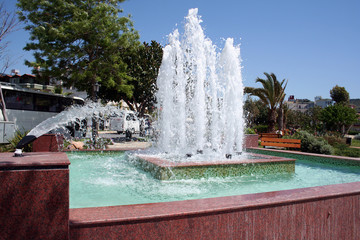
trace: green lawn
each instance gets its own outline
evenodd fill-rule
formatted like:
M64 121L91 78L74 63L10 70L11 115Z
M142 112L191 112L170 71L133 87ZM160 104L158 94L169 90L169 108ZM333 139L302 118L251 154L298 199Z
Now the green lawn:
M360 140L352 139L352 141L351 146L356 147L360 147Z

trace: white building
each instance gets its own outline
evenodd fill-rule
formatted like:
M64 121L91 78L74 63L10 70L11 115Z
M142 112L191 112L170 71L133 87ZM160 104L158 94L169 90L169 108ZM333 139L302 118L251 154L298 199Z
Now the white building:
M333 105L333 100L331 99L322 99L322 97L320 96L316 96L315 99L315 106L318 106L322 108L326 108L328 106Z
M287 102L286 100L285 103L287 106L289 110L299 111L301 112L305 112L309 109L314 107L314 102L311 101L307 99L296 99L295 100L294 95L290 95Z

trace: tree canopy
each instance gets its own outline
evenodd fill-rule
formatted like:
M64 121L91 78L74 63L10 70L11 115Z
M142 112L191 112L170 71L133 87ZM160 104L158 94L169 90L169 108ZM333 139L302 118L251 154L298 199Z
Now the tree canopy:
M25 29L31 32L30 42L26 45L25 50L34 50L35 63L26 61L26 65L40 68L38 74L61 80L67 85L73 85L80 90L85 90L90 96L94 96L93 87L97 81L103 86L124 93L128 96L132 95L131 77L127 75L127 66L122 58L122 54L130 49L139 45L137 32L133 28L129 17L119 16L122 11L118 5L125 0L91 0L75 1L71 0L39 1L18 0L19 14L21 20L25 21L26 25Z
M337 85L330 90L330 95L333 101L334 101L338 104L348 104L350 99L349 96L349 94L344 87L341 87Z
M273 73L269 74L265 72L266 79L257 78L256 83L260 82L262 84L262 88L251 88L249 87L245 88L245 93L249 93L250 95L257 96L264 104L268 106L269 110L268 114L269 130L271 132L275 131L276 115L276 111L279 106L281 106L285 97L285 90L287 82L284 78L280 83L277 79L276 75Z
M288 108L286 115L286 121L287 127L292 128L299 129L297 128L315 133L321 132L323 129L322 130L323 125L320 119L321 113L323 109L319 106L315 106L315 107L309 109L305 112L298 111L294 110L289 110Z
M329 106L325 108L321 111L320 120L324 123L327 130L340 132L344 135L350 126L357 121L358 116L355 110L345 105L339 104L334 104L336 105Z
M134 51L126 53L123 58L128 67L127 68L127 73L132 79L131 83L134 88L133 95L129 96L123 93L117 93L110 88L102 87L100 90L100 95L103 99L116 101L123 99L130 108L130 109L138 112L140 116L141 116L147 112L151 112L156 102L155 93L157 91L156 80L161 63L163 53L161 45L155 41L152 41L151 44L145 42L138 48Z
M244 111L245 119L247 126L248 127L253 128L257 126L255 125L266 125L268 124L267 120L268 118L268 109L261 100L254 100L250 97L249 97L245 100L244 105Z

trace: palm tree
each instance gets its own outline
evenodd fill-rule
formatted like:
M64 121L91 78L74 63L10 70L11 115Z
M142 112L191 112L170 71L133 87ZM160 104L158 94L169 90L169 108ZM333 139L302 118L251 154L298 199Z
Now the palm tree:
M285 90L287 82L284 78L280 83L277 79L274 73L269 74L264 72L266 79L257 78L256 83L260 82L262 84L262 88L258 88L246 87L245 89L245 93L249 93L250 95L259 97L262 102L269 107L268 118L269 123L268 128L269 132L275 132L276 116L276 111L279 107L282 113L283 102L285 97Z

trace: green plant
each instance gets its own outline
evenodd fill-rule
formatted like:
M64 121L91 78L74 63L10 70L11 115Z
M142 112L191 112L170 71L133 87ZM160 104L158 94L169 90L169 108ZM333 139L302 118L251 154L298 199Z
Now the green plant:
M267 132L268 126L269 125L258 125L253 128L257 133L263 133Z
M63 90L61 85L56 85L54 89L54 93L61 94L63 93Z
M0 149L1 152L10 152L15 151L17 145L20 141L22 139L26 136L29 131L21 130L17 129L15 132L14 137L8 140L9 142L9 144L7 144L3 145ZM28 144L28 145L24 147L23 151L26 152L31 152L32 150L32 144Z
M341 87L337 85L330 90L330 95L332 99L332 100L336 102L336 104L348 104L350 99L349 94L344 87Z
M333 148L330 144L329 145L325 139L319 137L315 137L315 136L305 131L298 131L297 133L291 136L291 138L297 139L301 139L301 151L306 152L317 153L330 155L334 153L334 150Z
M334 146L338 144L345 144L345 139L338 136L330 135L325 135L323 138L332 146Z
M335 131L341 133L342 135L343 136L352 124L356 122L358 118L357 114L355 110L345 105L340 104L336 104L327 107L322 110L320 115L320 119L324 124L326 129L330 131Z
M278 81L276 75L273 73L269 74L264 72L266 79L257 78L255 82L258 83L258 82L262 84L262 88L245 87L244 91L252 96L256 96L269 108L268 115L268 126L270 132L275 132L275 127L276 121L277 109L283 109L283 103L285 96L285 89L287 85L287 82L284 78L282 81Z
M101 87L113 89L132 95L132 86L130 82L132 78L128 75L127 66L123 58L124 52L129 51L138 46L139 35L135 30L129 16L121 16L122 10L119 5L123 0L100 1L96 0L76 1L39 1L17 0L18 16L24 23L31 37L24 48L27 51L32 51L34 55L34 61L26 61L26 65L30 66L39 67L37 74L46 77L62 80L65 84L74 86L80 90L87 91L88 95L94 97L93 85L97 82L101 83Z
M256 134L255 130L251 128L246 128L245 130L245 134Z

